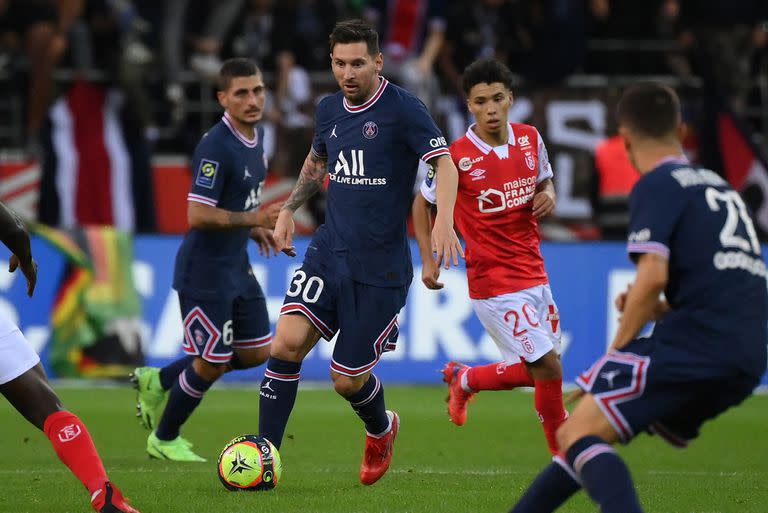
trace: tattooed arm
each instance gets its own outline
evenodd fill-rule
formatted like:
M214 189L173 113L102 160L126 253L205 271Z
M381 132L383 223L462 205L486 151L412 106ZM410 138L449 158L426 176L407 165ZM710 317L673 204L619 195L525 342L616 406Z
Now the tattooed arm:
M324 179L327 172L327 158L319 155L310 149L301 170L300 175L290 197L282 207L276 223L273 235L277 249L291 256L296 256L292 242L292 238L295 228L293 217L293 213L312 196L322 188Z
M311 149L303 164L299 177L290 197L283 206L283 210L288 210L292 213L294 212L311 197L315 194L322 188L324 179L327 172L327 157L320 156Z

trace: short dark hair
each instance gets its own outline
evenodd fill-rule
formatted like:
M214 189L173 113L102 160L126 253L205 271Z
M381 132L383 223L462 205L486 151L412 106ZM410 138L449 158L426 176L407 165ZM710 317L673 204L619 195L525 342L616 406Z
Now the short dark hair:
M679 122L681 113L679 98L672 88L658 83L641 83L630 87L624 91L617 105L616 116L619 124L623 124L640 135L655 139L662 139L669 135L674 134Z
M220 69L218 80L218 89L225 92L229 87L233 78L238 77L246 77L261 74L261 71L253 60L245 58L233 58L225 61Z
M330 51L333 52L335 44L345 44L350 43L365 42L367 46L368 54L372 56L376 56L380 53L379 44L379 38L378 34L372 25L367 22L360 19L352 19L337 22L329 38Z
M497 59L489 58L484 58L471 63L464 71L462 78L462 88L468 97L471 89L476 85L482 83L492 84L493 83L501 83L507 88L511 90L514 78L512 73L506 65Z

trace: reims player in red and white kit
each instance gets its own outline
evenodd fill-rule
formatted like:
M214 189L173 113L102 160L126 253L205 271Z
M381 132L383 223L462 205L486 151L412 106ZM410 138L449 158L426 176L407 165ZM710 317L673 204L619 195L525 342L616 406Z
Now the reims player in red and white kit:
M555 432L567 416L562 400L562 370L559 355L561 333L558 309L553 299L540 250L538 219L551 213L556 205L552 173L544 143L535 127L507 122L508 110L512 102L511 71L497 60L486 59L474 62L464 71L463 84L470 110L478 121L467 129L466 135L453 143L449 149L459 171L458 194L454 214L455 221L466 242L466 261L469 291L476 314L501 351L504 360L490 365L471 367L455 362L448 363L443 370L449 389L448 411L452 421L461 426L466 420L466 405L474 394L482 390L506 390L521 386L535 386L535 406L541 420L550 450L557 454ZM442 287L429 243L431 204L436 203L435 186L438 177L430 170L414 203L414 224L424 264L421 278L428 288L437 289Z
M60 399L50 386L39 357L25 337L9 316L2 314L0 318L0 392L23 417L44 433L51 443L58 457L90 493L92 508L99 513L139 513L109 480L102 461L86 426L75 414L65 410ZM0 202L0 240L12 253L9 262L9 273L19 269L27 282L27 294L31 297L35 290L38 267L32 255L28 230L17 214Z

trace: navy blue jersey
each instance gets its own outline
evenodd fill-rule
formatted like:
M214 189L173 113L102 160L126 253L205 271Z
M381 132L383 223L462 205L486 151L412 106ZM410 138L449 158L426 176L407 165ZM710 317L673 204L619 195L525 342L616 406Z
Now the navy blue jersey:
M266 175L266 161L262 144L264 131L258 126L253 140L249 140L237 131L226 115L200 141L194 153L192 185L188 200L236 212L253 210L259 206L261 188ZM176 290L188 296L203 299L220 299L242 295L246 297L262 294L251 271L246 249L249 238L249 228L226 230L211 230L189 229L177 253L173 285Z
M313 240L313 245L323 250L322 254L329 254L335 269L356 281L375 286L397 287L409 284L412 277L411 255L406 235L406 220L410 210L413 187L419 159L426 161L440 155L450 155L444 138L421 101L405 90L382 78L378 89L372 98L363 104L355 106L348 104L341 91L324 99L317 106L315 136L311 149L319 156L327 157L329 180L325 224L319 228Z
M766 369L766 345L768 341L768 293L766 289L766 270L757 236L749 213L742 199L723 178L712 171L692 166L684 162L667 160L637 182L630 195L630 220L628 250L632 259L643 253L657 253L669 258L669 278L665 293L672 310L655 326L654 337L660 341L741 369L753 375L761 375Z

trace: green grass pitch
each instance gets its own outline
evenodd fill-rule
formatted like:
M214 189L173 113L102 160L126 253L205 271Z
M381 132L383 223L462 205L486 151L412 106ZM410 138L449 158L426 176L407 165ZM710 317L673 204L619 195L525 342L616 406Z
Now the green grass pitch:
M390 387L386 389L387 404L401 414L402 426L390 472L371 488L359 485L358 472L364 442L362 425L346 402L329 390L300 390L281 453L285 467L282 480L275 491L258 493L229 493L222 488L215 474L215 460L226 441L235 435L257 431L258 389L213 389L182 431L210 461L204 464L181 464L149 460L144 450L146 434L134 417L134 395L131 389L59 389L65 404L86 422L113 479L143 513L338 512L351 513L460 512L505 512L549 459L540 425L534 412L532 393L518 392L484 392L470 406L468 423L459 429L446 419L443 387ZM644 507L648 513L765 513L768 509L768 441L765 435L768 396L757 396L704 427L703 436L685 451L675 450L654 437L644 436L621 451L631 469ZM86 492L56 458L47 440L3 401L0 406L0 513L57 513L90 511ZM597 511L582 492L559 511L570 513L584 513Z

